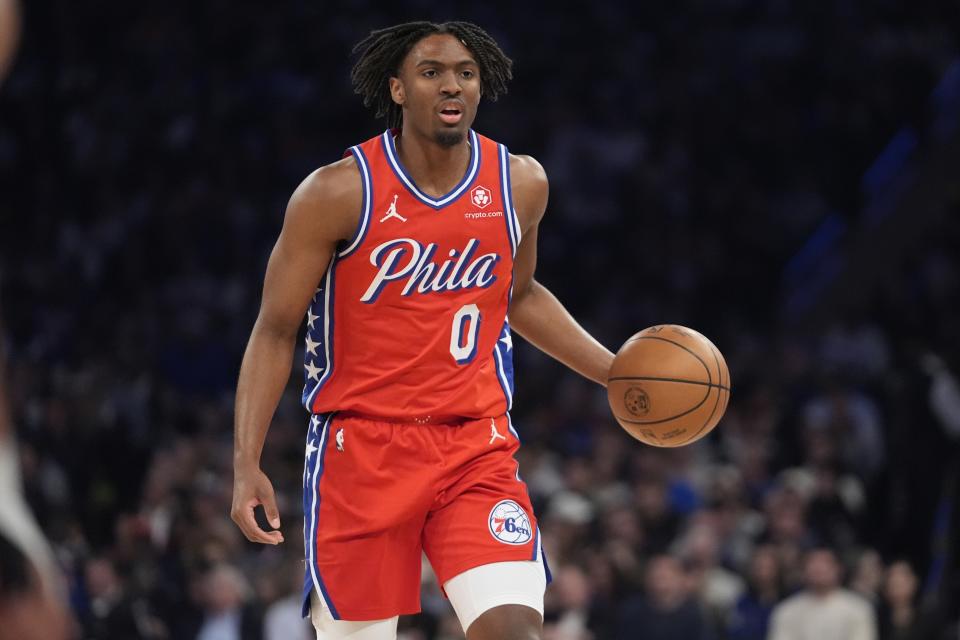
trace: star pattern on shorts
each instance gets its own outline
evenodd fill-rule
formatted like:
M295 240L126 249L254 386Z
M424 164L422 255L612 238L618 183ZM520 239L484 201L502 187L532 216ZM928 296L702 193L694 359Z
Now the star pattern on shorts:
M315 380L319 382L319 375L324 369L316 366L307 358L305 365L306 372L309 379Z
M312 457L315 457L315 453L319 450L321 439L320 427L322 422L321 416L316 415L312 415L310 419L310 428L308 434L305 450L305 458L303 478L305 487L312 477L315 465L311 461Z

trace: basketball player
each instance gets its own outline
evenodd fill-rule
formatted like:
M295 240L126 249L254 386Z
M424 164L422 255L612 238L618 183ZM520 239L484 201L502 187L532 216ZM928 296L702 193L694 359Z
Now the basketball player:
M398 615L419 611L420 557L425 552L469 640L501 640L541 638L544 589L548 578L535 516L513 456L519 445L509 414L513 395L512 331L586 377L604 385L613 355L582 329L548 290L534 280L538 226L547 205L548 183L542 167L532 157L511 155L504 146L471 130L481 96L496 100L511 77L511 62L487 33L473 24L415 22L373 32L356 47L361 54L352 73L354 88L389 123L386 132L347 150L343 159L314 171L294 192L267 268L261 309L243 359L237 391L233 517L249 540L272 545L283 541L280 531L263 531L254 520L254 507L262 504L271 527L281 527L273 489L258 465L266 431L289 374L299 324L307 313L304 404L311 413L304 474L306 569L304 606L321 638L395 639Z

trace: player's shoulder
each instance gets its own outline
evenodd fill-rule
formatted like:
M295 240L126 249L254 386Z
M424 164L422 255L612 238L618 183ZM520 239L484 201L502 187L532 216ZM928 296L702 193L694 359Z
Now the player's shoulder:
M511 188L514 205L521 222L524 233L534 224L538 223L545 211L548 198L549 186L547 175L542 165L532 156L510 154L510 172Z
M362 189L360 173L354 157L350 155L338 161L319 167L306 176L294 191L288 204L286 216L288 223L300 225L321 225L340 237L350 237L358 221L362 204Z
M548 180L546 172L542 165L532 155L509 154L511 176L511 180L515 185L518 181L522 181L547 186Z
M359 198L362 194L359 169L354 157L350 155L335 162L319 167L306 176L294 192L293 197L299 199L310 202L320 202L326 205L343 199Z

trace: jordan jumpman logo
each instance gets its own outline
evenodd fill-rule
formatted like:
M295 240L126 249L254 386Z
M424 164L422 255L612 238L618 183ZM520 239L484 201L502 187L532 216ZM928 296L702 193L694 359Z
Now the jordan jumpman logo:
M491 436L489 444L493 444L497 438L506 440L505 436L498 433L495 422L493 418L491 418Z
M405 217L401 216L397 211L396 206L398 195L394 194L392 202L383 218L381 218L380 222L383 222L392 217L395 217L399 219L403 222L407 221Z

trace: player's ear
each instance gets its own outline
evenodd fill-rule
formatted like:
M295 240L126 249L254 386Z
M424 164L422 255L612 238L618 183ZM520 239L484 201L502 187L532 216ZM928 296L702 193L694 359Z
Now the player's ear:
M389 85L391 96L394 102L399 105L403 105L405 100L405 95L402 81L397 77L389 77Z

